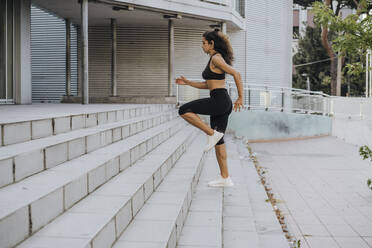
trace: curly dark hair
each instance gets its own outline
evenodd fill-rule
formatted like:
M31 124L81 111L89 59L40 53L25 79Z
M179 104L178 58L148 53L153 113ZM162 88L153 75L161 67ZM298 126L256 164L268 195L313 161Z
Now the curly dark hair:
M212 40L214 41L214 50L222 55L224 59L227 64L231 65L234 60L233 51L232 47L230 43L229 37L217 29L213 30L215 31L206 31L203 35L203 36L208 42L210 45Z

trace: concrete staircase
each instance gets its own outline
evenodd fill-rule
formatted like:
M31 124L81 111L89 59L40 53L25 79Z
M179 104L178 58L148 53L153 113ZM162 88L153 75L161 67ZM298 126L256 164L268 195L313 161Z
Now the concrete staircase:
M265 202L266 196L253 165L248 163L246 149L241 141L232 139L230 135L225 136L227 147L229 169L235 184L233 188L207 188L207 181L212 180L219 172L218 165L214 152L204 153L205 135L179 117L174 105L119 105L103 108L98 112L76 111L72 114L50 113L33 119L27 118L6 122L0 118L2 134L0 153L0 248L15 247L24 248L176 248L221 247L228 248L250 247L265 248L280 248L289 247L271 206Z
M180 118L173 105L134 105L120 109L97 113L81 113L77 115L52 117L41 119L2 123L2 145L0 149L0 247L111 247L141 209L147 209L145 204L156 189L169 188L166 184L172 181L162 181L188 147L201 133L194 128L189 126ZM200 151L198 156L192 155L193 160L180 170L189 172L186 177L191 181L181 208L182 218L177 219L178 234L191 200L191 193L201 168L203 155ZM177 168L171 174L177 174Z

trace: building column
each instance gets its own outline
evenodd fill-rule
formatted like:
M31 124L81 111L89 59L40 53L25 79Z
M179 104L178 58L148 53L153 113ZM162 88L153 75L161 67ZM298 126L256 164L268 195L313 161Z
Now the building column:
M71 96L71 20L69 19L65 19L66 31L66 96Z
M111 23L112 39L112 69L111 74L112 72L112 77L111 92L112 96L116 97L117 95L117 23L116 19L111 19Z
M31 0L15 0L14 4L14 62L14 99L16 104L32 104L32 94L31 59Z
M174 78L174 21L171 19L169 19L168 22L168 96L172 96L172 85Z
M228 33L227 32L227 27L226 22L222 22L221 25L221 32L224 34Z
M89 104L89 95L88 88L89 90L88 77L88 0L81 0L81 39L82 45L81 43L82 51L82 104Z

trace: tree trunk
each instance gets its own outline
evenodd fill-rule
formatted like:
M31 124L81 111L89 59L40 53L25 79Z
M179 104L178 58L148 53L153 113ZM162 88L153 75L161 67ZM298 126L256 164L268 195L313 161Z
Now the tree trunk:
M325 48L331 60L330 61L331 82L331 95L336 95L337 93L337 63L336 56L328 40L328 26L323 24L322 29L321 38L323 47ZM330 0L325 0L325 4L329 7L332 1Z

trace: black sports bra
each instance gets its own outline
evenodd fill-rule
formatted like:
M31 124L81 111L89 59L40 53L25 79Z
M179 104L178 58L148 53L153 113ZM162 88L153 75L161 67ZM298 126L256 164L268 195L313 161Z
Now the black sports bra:
M220 74L218 73L216 73L210 70L210 62L212 58L215 55L212 55L206 67L202 73L203 80L204 78L205 80L212 79L221 80L225 79L225 72Z

